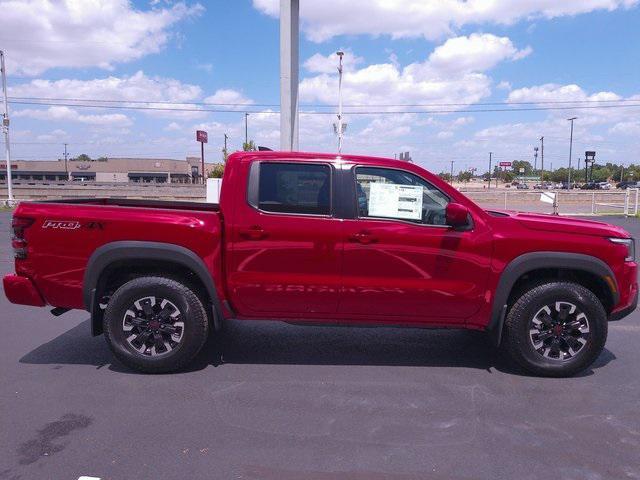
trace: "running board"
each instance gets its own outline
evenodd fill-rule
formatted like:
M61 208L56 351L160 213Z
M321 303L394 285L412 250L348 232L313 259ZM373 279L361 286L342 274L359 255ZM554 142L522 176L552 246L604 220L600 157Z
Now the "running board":
M53 315L57 317L69 311L71 309L67 308L59 307L55 307L49 312Z

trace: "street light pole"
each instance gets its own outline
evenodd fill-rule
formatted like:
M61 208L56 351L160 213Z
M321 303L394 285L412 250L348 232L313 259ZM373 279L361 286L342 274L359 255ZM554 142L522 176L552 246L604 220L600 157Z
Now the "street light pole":
M456 161L452 160L451 161L450 179L450 183L453 184L453 180L454 162Z
M540 140L541 142L541 181L544 182L544 136L541 136Z
M491 176L492 158L492 152L489 152L489 170L488 185L488 189L492 188L491 187Z
M245 143L248 149L248 119L249 113L245 113Z
M11 161L10 147L9 124L10 124L9 117L8 103L6 81L6 73L4 53L1 49L0 52L0 71L2 75L2 86L4 101L4 107L5 111L2 122L2 128L4 133L5 141L6 164L7 194L8 192L7 204L12 204L14 200L12 186Z
M570 190L571 188L571 172L572 150L573 128L573 126L574 120L578 118L576 117L572 117L568 119L567 120L571 122L570 133L570 150L569 155L568 176L568 182L567 189Z
M339 102L338 107L337 124L338 146L338 153L340 154L342 149L343 135L342 110L342 86L343 64L343 60L344 52L338 50L337 54L339 58L339 62L338 71L339 75L338 92L338 97Z

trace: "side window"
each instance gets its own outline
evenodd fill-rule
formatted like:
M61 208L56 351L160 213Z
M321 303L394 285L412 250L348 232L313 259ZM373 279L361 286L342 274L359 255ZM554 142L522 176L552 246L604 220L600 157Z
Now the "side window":
M409 172L393 169L369 167L356 167L356 188L359 217L388 218L403 220L428 225L446 225L445 210L450 198L428 182Z
M258 192L258 205L261 210L280 213L329 215L331 211L331 171L328 165L313 164L265 163L260 163L260 168Z

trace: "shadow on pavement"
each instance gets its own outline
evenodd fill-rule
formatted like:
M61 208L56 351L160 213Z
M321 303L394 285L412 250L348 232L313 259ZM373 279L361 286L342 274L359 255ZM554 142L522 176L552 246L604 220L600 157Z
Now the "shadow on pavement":
M457 367L489 370L493 367L502 372L519 375L527 374L512 366L490 345L482 332L462 330L439 330L379 327L375 328L300 326L271 321L226 321L224 330L211 337L186 371L194 371L230 364L350 365L381 366L414 366ZM69 364L92 365L98 368L108 365L111 370L126 373L135 373L114 360L103 337L92 337L90 333L90 323L88 319L61 335L31 351L20 359L20 363L60 365ZM591 375L594 369L604 366L617 357L606 348L591 368L579 376Z

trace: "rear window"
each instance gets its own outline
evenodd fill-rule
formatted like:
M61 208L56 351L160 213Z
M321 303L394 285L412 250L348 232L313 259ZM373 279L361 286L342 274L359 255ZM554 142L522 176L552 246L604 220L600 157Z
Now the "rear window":
M331 210L330 206L331 192L331 171L329 165L311 164L260 163L258 204L260 209L268 212L302 214L329 215Z

